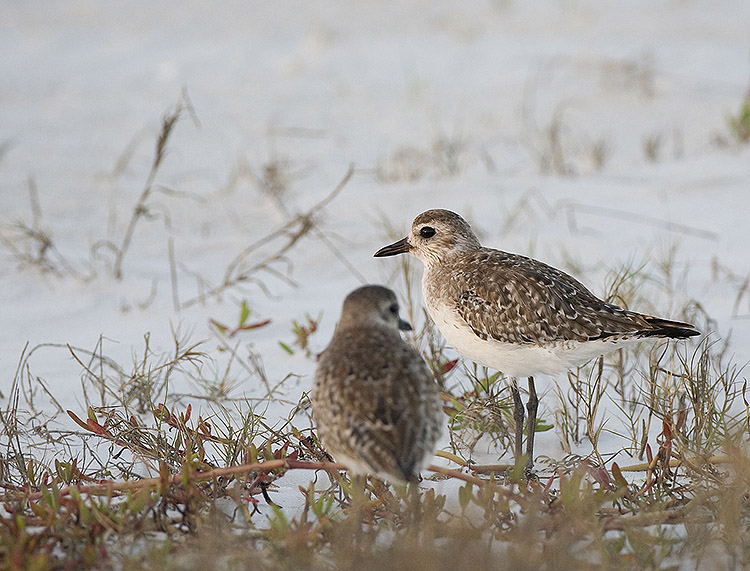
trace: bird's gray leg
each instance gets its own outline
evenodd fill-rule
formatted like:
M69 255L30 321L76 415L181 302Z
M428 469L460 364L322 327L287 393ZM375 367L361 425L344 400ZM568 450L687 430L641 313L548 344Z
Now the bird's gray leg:
M522 443L523 435L524 413L524 407L517 384L517 381L515 377L509 377L510 387L514 403L515 438L515 444L514 453L516 464L522 459Z
M526 453L527 457L526 471L530 472L533 466L534 455L533 455L535 431L538 405L539 400L535 388L534 380L532 376L528 377L529 397L527 404L528 416L527 441Z

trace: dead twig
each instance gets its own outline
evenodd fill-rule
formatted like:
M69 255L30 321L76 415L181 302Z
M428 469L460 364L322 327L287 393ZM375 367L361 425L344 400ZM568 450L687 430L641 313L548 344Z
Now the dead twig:
M95 484L79 486L67 486L59 490L59 497L68 496L72 493L111 496L117 492L121 492L151 488L155 490L168 485L173 485L181 483L194 483L214 480L221 477L236 476L253 472L268 472L279 469L290 469L323 470L330 472L336 472L348 469L344 465L332 462L314 462L285 459L275 459L266 461L209 470L184 472L165 477L163 476L123 482L108 481ZM438 466L432 465L427 468L435 472L481 486L487 484L485 480L450 469ZM44 490L29 494L28 501L35 501L43 498L48 492Z
M296 285L287 275L274 268L272 264L284 262L286 255L298 242L302 238L314 229L314 215L331 202L343 189L352 177L354 169L352 164L346 173L334 190L307 211L296 216L283 226L260 239L243 249L230 263L226 269L222 283L181 304L182 309L204 302L210 298L221 296L226 290L242 283L255 282L263 289L263 285L253 276L260 271L266 271L286 281L292 285ZM274 252L260 261L248 266L244 265L249 255L280 238L285 238L285 242L278 247Z
M138 200L133 208L132 214L120 246L116 245L110 241L99 243L94 248L105 247L115 252L115 258L113 271L116 279L122 279L122 264L131 242L138 222L142 217L150 218L153 214L149 208L148 201L153 190L154 181L166 154L167 144L175 126L183 112L187 111L197 125L199 125L186 91L184 89L174 110L165 114L162 119L161 128L157 137L153 160L144 187Z
M621 472L638 472L653 469L653 461L650 463L642 463L629 466L620 467ZM732 458L725 456L712 456L705 461L707 464L726 464L736 462ZM672 458L669 463L669 468L675 468L687 463L684 459L678 459Z

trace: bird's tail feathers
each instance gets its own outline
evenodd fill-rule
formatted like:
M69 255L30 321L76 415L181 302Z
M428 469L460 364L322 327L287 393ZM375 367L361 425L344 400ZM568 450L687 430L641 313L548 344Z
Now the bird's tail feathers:
M661 337L679 339L684 339L695 336L700 335L700 332L693 325L683 322L675 321L649 316L643 316L650 328L642 332L644 336L651 337Z

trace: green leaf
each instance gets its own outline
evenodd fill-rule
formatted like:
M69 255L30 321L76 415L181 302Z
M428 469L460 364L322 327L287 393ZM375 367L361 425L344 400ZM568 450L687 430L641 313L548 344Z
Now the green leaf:
M496 383L500 377L500 372L498 371L488 377L486 386L489 388L490 387Z
M213 319L209 319L210 324L214 326L221 334L226 334L228 330L227 326Z
M245 323L250 314L250 309L247 304L246 300L243 300L241 307L240 318L239 322L241 326Z
M535 432L545 432L550 430L554 428L554 424L549 423L543 419L537 418L536 423Z
M285 343L281 341L279 341L279 346L280 344L281 348L285 350L288 354L293 355L294 353L293 349L291 349L291 347Z
M472 499L473 495L472 489L473 487L471 483L467 483L466 485L459 488L459 501L462 508L464 509L468 506Z

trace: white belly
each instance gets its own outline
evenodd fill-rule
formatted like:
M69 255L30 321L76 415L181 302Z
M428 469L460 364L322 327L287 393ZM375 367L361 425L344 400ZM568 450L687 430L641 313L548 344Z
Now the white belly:
M427 309L436 325L451 346L464 357L479 364L498 370L510 377L525 377L540 374L556 375L582 364L593 358L612 351L636 339L626 340L600 340L583 342L571 341L562 341L551 345L519 344L506 343L492 339L484 340L477 336L458 314L446 305L426 303Z

